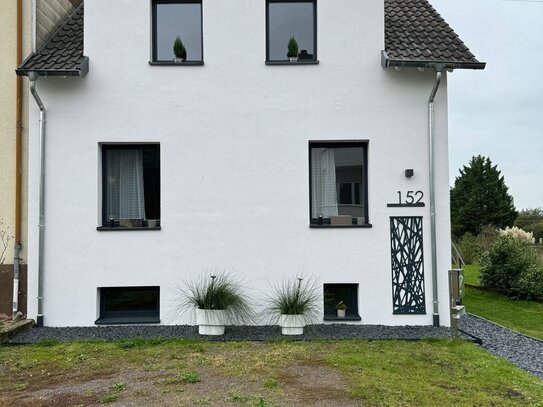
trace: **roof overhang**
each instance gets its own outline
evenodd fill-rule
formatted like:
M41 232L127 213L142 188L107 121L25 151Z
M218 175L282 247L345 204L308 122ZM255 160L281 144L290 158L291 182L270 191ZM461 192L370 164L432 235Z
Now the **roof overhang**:
M383 68L395 67L418 68L433 68L440 71L444 70L465 69L469 69L480 70L485 69L486 63L484 62L474 62L433 60L420 60L398 59L390 58L386 51L382 49L381 54L381 64Z
M78 67L71 69L44 69L28 68L24 68L26 61L21 64L21 68L17 68L15 71L18 76L27 76L31 72L35 72L39 76L47 77L48 76L58 76L63 77L72 76L79 77L83 78L89 71L89 57L85 56L82 56L78 63ZM33 56L32 54L28 59L32 58Z

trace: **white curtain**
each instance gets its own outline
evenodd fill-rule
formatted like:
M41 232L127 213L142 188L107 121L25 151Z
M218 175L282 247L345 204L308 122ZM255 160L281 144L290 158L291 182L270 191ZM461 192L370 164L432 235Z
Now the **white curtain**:
M336 170L334 149L326 148L311 148L312 176L312 218L318 218L321 214L324 219L339 215L338 214L336 180Z
M145 219L144 185L143 170L143 151L135 149L121 149L119 150L108 150L106 151L107 213L107 218L122 219Z

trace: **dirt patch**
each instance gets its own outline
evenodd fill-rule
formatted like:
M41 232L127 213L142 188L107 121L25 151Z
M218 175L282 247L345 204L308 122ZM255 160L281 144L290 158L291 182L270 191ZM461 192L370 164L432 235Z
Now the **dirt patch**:
M318 407L331 406L354 407L363 405L350 399L349 394L348 387L343 378L337 371L329 367L315 364L309 365L300 365L287 367L281 375L280 382L285 393L286 398L284 406L311 406Z

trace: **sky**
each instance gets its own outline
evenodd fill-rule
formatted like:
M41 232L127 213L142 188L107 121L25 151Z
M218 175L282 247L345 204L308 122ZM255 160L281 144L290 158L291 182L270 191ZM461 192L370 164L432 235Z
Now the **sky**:
M490 158L504 177L517 209L543 207L543 73L543 0L429 0L433 6L457 33L479 61L488 63L484 70L456 70L448 75L450 185L459 175L459 169L468 163L472 156L480 154Z

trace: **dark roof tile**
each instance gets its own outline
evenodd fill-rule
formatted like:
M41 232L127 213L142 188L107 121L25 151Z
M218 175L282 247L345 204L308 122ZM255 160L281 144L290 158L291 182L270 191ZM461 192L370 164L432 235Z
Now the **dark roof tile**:
M41 75L84 76L88 70L88 57L83 56L83 42L84 7L83 3L71 14L43 45L39 50L29 56L16 71L18 75L28 75L29 72L35 72Z
M481 69L486 65L479 62L448 24L443 19L427 0L385 0L385 46L383 62L385 66L394 65L427 66L433 64L446 64L450 67Z

